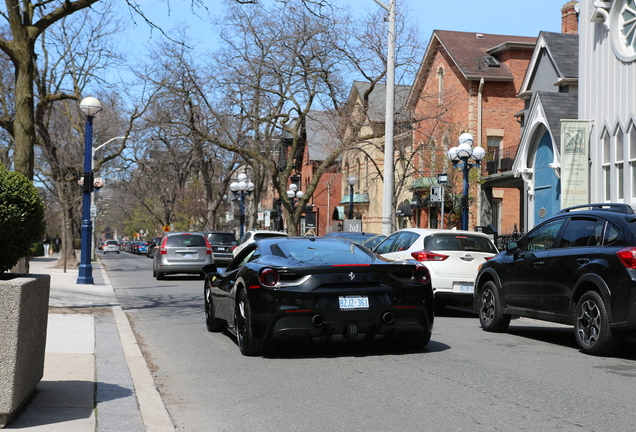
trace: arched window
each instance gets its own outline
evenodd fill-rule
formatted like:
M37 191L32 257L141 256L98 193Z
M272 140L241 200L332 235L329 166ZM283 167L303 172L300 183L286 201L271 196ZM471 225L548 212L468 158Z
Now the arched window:
M438 103L439 105L443 105L444 101L444 70L442 66L440 66L437 72L438 84Z

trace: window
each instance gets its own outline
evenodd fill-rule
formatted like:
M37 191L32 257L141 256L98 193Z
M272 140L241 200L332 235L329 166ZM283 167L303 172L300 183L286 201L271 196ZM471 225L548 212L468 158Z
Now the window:
M537 251L552 248L555 238L564 222L564 219L557 219L540 226L536 229L529 233L520 248L520 252L526 252Z
M604 221L588 218L572 218L569 222L560 241L559 246L561 248L597 246L601 244L604 225Z
M632 123L628 131L627 137L628 141L629 155L629 164L630 176L631 194L632 202L636 195L636 126Z
M614 183L617 187L617 198L620 200L624 200L624 192L623 169L624 165L623 160L624 160L623 153L623 134L619 128L615 136L615 176Z
M440 66L437 73L438 81L438 103L439 105L443 105L444 101L444 71L443 67Z
M609 134L605 131L603 134L601 139L602 143L602 149L603 155L602 155L603 185L603 197L605 201L611 201L611 194L610 159L610 139Z

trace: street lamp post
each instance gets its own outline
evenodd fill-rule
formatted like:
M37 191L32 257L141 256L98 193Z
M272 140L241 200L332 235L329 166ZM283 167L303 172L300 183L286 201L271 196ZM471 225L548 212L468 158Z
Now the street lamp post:
M102 106L99 100L93 97L87 97L80 102L79 108L86 117L83 187L83 204L81 234L81 247L80 262L78 273L77 284L93 284L91 253L90 249L92 242L92 225L90 213L91 199L91 193L93 189L92 156L92 123L95 116L102 111Z
M468 133L462 133L459 138L457 147L451 148L448 152L448 157L456 168L460 162L462 162L463 178L463 188L461 230L468 230L468 210L469 188L469 170L473 167L479 167L482 159L485 157L485 150L479 146L473 147L474 141L473 136ZM472 159L474 163L468 163Z
M445 199L445 186L448 182L448 174L444 172L445 173L442 173L438 174L438 182L441 186L441 199L442 197L441 204L441 229L444 229L444 223L445 207L444 203Z
M238 182L234 182L230 184L230 189L235 196L239 199L240 207L240 238L242 238L244 234L245 212L244 199L252 193L255 189L255 185L250 181L248 181L247 174L242 173L237 176Z
M354 208L353 204L354 198L354 187L357 183L357 181L356 177L352 176L351 176L347 178L347 183L349 184L350 188L349 206L348 219L353 219L354 217Z

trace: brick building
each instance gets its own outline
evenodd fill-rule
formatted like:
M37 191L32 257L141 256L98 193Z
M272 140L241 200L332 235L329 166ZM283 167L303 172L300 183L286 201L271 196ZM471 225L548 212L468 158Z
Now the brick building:
M536 37L527 37L434 30L407 102L413 114L414 127L413 140L416 151L414 162L416 169L411 187L416 205L412 212L415 226L437 228L441 226L440 208L430 206L427 202L431 184L436 183L438 173L446 172L450 175L446 190L444 228L459 226L460 201L463 182L462 172L453 168L446 155L449 148L455 146L459 135L464 132L472 133L476 145L483 147L487 154L482 164L482 170L471 169L470 176L469 230L479 225L492 225L499 232L511 232L520 220L520 191L498 186L495 180L511 170L520 137L520 128L513 114L523 109L524 104L517 96L536 42ZM486 185L487 193L481 193L480 183Z

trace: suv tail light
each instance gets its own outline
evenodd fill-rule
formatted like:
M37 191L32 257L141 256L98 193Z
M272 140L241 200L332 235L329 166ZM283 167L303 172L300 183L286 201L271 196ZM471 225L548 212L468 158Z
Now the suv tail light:
M165 255L167 254L166 244L167 242L168 236L165 236L162 241L161 244L160 248L159 253Z
M212 248L207 238L207 237L204 236L204 238L206 246L206 255L211 254L212 254Z
M440 254L433 253L427 250L424 250L416 252L412 252L411 255L414 259L420 262L427 261L442 261L446 260L449 256Z
M625 247L616 253L618 257L625 267L632 269L636 269L636 247Z

